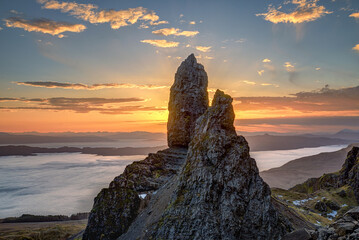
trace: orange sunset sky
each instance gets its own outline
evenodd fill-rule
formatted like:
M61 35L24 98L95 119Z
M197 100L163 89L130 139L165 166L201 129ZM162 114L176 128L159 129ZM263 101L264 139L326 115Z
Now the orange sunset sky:
M335 132L344 128L359 129L359 2L355 0L341 0L331 1L317 0L265 1L115 1L111 0L95 1L15 0L0 2L0 132L59 132L136 131L165 132L168 113L167 109L169 93L177 67L192 52L204 66L209 78L210 99L217 87L232 96L236 115L236 128L241 131L290 132Z

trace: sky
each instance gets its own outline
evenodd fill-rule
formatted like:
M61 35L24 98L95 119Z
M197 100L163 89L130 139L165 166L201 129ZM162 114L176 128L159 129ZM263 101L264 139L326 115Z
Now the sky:
M208 75L210 100L216 89L221 89L232 96L236 116L235 127L239 131L294 132L334 132L346 128L359 130L359 0L234 0L230 1L194 0L190 1L158 0L154 1L92 0L61 1L57 0L2 0L0 7L0 132L55 132L138 131L165 132L168 112L169 89L173 82L176 69L189 54L194 53L198 62L203 64Z

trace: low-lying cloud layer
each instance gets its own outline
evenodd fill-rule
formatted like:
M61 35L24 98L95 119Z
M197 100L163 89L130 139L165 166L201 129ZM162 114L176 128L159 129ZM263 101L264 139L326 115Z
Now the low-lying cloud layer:
M282 6L277 8L270 6L267 13L256 14L256 16L263 16L265 20L269 21L276 24L279 23L294 23L294 24L306 22L310 22L316 20L325 15L332 13L332 12L326 10L324 6L317 5L318 0L292 0L291 3L298 6L292 11L287 13L281 11ZM287 3L289 2L284 2Z
M79 83L70 83L52 82L48 81L50 82L14 82L18 85L22 85L35 87L52 88L72 89L79 90L96 90L108 88L133 88L142 89L153 90L160 89L169 88L169 86L165 86L148 84L138 84L122 83L118 84L116 83L112 83L96 84L90 85Z
M124 26L132 25L141 20L147 22L151 25L157 25L167 23L166 21L159 21L159 16L155 12L142 7L131 8L123 10L104 10L98 9L98 6L91 4L82 4L74 2L62 2L54 0L38 0L38 2L42 4L44 9L60 10L61 12L68 13L73 16L77 18L82 20L87 21L93 24L106 23L110 23L111 29L118 29Z
M18 17L11 17L4 20L7 27L17 28L21 28L29 32L39 32L56 36L60 38L64 37L63 33L66 32L81 32L85 30L86 28L84 25L80 24L73 24L65 22L56 22L45 18L28 20Z
M57 97L55 98L0 98L0 102L20 102L27 105L23 106L4 106L0 107L0 109L5 110L48 110L61 111L65 110L72 111L79 113L86 113L90 112L95 111L99 112L103 114L127 114L138 111L160 111L165 110L168 108L160 107L144 106L140 105L130 106L118 106L118 104L128 103L135 102L143 102L147 100L140 98L75 98Z

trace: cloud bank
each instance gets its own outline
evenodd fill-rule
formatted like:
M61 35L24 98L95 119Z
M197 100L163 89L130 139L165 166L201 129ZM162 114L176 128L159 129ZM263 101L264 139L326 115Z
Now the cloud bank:
M18 17L11 17L4 20L7 27L17 28L21 28L29 32L39 32L56 36L60 38L64 37L63 33L66 32L81 32L85 30L86 28L84 25L80 24L73 24L65 22L56 22L45 18L28 20Z
M143 21L147 22L152 25L157 25L167 23L169 22L164 21L159 21L159 16L155 12L142 7L131 8L123 10L103 10L99 9L97 5L91 4L82 4L74 2L61 2L54 0L38 0L38 2L42 4L44 9L59 10L62 12L67 13L79 19L90 22L92 24L109 23L112 29L118 29L124 26L132 25L139 21Z
M332 13L332 12L326 10L325 6L318 6L317 4L318 0L292 0L291 3L298 6L292 11L287 13L281 11L282 6L276 8L270 5L267 13L256 14L256 16L263 16L265 20L276 24L279 23L292 23L296 24L299 23L310 22L318 19L325 15Z
M144 85L139 84L121 83L122 84L112 83L96 84L90 85L79 83L72 83L50 82L14 82L18 85L22 85L35 87L52 88L72 89L77 90L96 90L110 88L133 88L142 89L153 90L160 89L169 88L169 86L165 86L148 84L142 84Z
M45 110L62 111L66 110L69 111L73 111L77 113L86 113L95 111L104 114L128 114L139 111L162 111L168 109L164 107L157 107L137 105L133 106L118 106L118 104L136 102L142 102L146 99L138 98L75 98L57 97L55 98L31 98L33 99L25 98L0 98L0 102L20 102L27 105L23 106L4 106L0 107L0 109L5 110Z
M240 102L235 105L236 109L243 111L264 110L289 110L298 111L303 113L337 111L351 111L359 113L359 86L339 89L332 89L327 86L317 91L303 92L296 93L289 97L237 97L233 99Z

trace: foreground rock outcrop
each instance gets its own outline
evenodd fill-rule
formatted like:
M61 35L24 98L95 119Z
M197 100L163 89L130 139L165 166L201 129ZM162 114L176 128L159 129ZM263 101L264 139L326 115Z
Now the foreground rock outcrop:
M182 147L187 147L193 136L196 119L206 111L208 107L208 92L207 94L208 79L207 74L204 69L203 65L199 64L192 53L186 60L181 63L175 75L175 81L170 90L170 97L168 106L169 114L167 126L167 132L168 146L171 147L177 146Z
M217 90L211 107L197 121L193 139L189 147L186 163L179 177L179 182L177 188L167 209L153 231L152 238L157 239L279 239L286 231L285 227L279 219L278 214L271 203L271 192L269 186L261 179L254 159L250 158L248 144L242 136L237 136L233 123L234 115L231 97Z
M359 207L357 207L347 212L344 216L328 226L324 227L318 227L317 229L313 230L300 229L286 235L283 240L359 240Z
M185 160L187 149L181 148L170 148L150 155L145 159L131 164L126 167L124 173L114 179L110 184L109 188L102 189L95 199L94 204L89 217L87 226L83 236L83 240L110 240L115 239L125 233L136 218L146 201L139 196L145 197L158 189L174 175L175 175L183 164Z

